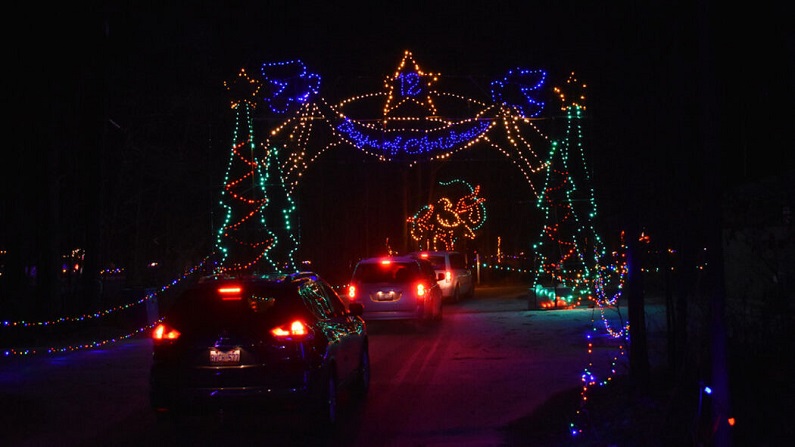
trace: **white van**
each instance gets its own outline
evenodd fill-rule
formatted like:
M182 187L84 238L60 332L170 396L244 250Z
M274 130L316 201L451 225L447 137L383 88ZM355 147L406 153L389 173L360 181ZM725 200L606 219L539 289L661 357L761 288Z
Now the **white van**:
M428 260L432 263L437 274L444 273L444 279L440 279L438 282L442 290L443 299L450 302L457 302L463 298L473 298L475 285L472 273L467 267L465 253L454 251L420 251L411 253L410 256Z

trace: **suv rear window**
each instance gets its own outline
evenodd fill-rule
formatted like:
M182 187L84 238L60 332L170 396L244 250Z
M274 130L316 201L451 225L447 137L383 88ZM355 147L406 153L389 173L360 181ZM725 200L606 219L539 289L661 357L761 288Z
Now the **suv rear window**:
M456 269L464 269L466 268L464 255L460 253L449 253L449 257L451 268Z
M445 258L442 254L442 256L428 256L427 259L433 266L434 268L438 270L442 270L446 269L446 265Z
M402 263L394 262L389 264L373 263L363 263L358 265L353 275L353 279L362 283L399 282L416 279L418 275L418 267L416 263Z
M300 307L300 301L295 291L282 287L258 287L245 284L237 299L226 299L217 292L219 285L212 284L184 291L168 311L167 316L177 325L189 328L198 328L202 327L210 329L225 322L236 321L246 321L271 315L285 314L294 311Z

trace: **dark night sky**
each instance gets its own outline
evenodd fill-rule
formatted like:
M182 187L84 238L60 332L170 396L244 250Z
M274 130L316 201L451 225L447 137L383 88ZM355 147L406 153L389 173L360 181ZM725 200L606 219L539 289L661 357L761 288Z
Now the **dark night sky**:
M6 41L19 42L7 69L14 82L12 99L22 105L15 124L26 132L17 139L21 164L32 179L43 175L35 144L48 142L59 148L61 169L83 174L95 161L90 138L82 134L102 112L114 123L103 144L126 149L104 153L99 167L111 178L103 193L131 195L121 172L129 164L146 163L147 188L175 197L158 204L167 215L200 212L197 233L206 232L207 209L222 177L230 136L228 104L222 85L244 67L255 72L263 62L299 59L323 78L321 95L338 98L361 92L334 91L356 79L380 79L394 70L404 50L410 50L423 69L448 75L467 76L488 81L516 67L548 70L550 83L562 82L571 70L589 85L587 118L595 186L601 212L620 221L630 208L650 223L692 207L688 203L704 189L705 173L714 170L726 186L793 169L790 161L779 158L793 148L787 107L793 100L795 61L792 27L780 6L731 6L709 2L597 2L573 1L423 2L236 1L220 2L97 2L89 9L63 4L64 11L22 13L6 31ZM708 156L702 141L707 129L719 133L718 159ZM4 190L4 208L12 199L8 192L20 189L10 182ZM85 193L88 186L74 182L75 196ZM174 179L187 176L192 182L174 185ZM117 214L125 213L124 199L119 199ZM48 135L25 139L43 128ZM717 100L702 107L711 94ZM174 153L164 154L163 147L175 148Z
M541 1L484 2L455 8L444 2L312 2L286 1L176 2L109 6L110 62L129 77L127 94L136 95L142 88L157 96L212 93L189 91L216 88L243 67L256 70L262 62L299 58L324 79L324 93L332 96L335 82L359 76L381 78L395 68L404 49L410 49L424 68L447 75L468 75L490 80L512 68L541 68L550 71L550 82L561 81L573 69L588 83L594 132L603 137L594 145L594 158L606 160L605 168L617 165L630 171L636 161L646 169L663 169L662 175L699 159L691 154L699 146L691 140L700 124L700 103L707 94L699 84L705 58L699 55L700 39L711 39L706 54L715 58L714 72L707 81L721 101L718 112L729 130L738 130L733 121L746 126L745 146L758 138L773 138L769 147L787 143L770 135L779 132L758 128L767 107L779 97L793 99L793 35L780 10L746 9L733 11L722 5L701 18L697 3L619 2ZM735 154L725 153L731 169L726 175L744 175ZM746 175L757 175L761 168L750 159L745 167ZM757 147L745 150L757 154Z

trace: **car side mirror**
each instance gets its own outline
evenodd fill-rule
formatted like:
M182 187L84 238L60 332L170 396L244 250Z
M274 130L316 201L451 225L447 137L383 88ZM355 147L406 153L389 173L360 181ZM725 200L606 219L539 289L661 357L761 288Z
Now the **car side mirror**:
M352 302L354 303L349 303L349 314L353 316L359 316L363 315L363 312L364 308L362 304L358 302Z

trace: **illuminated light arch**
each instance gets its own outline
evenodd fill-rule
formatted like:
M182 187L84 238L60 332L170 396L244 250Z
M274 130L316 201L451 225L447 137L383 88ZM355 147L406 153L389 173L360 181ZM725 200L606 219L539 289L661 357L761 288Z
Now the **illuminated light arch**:
M297 268L272 250L284 240L298 243L289 234L283 239L271 228L275 220L290 232L289 218L295 207L290 197L306 169L321 155L345 143L386 162L403 157L413 163L445 157L482 142L515 163L536 196L538 207L545 212L545 222L534 250L540 260L535 277L550 276L576 293L566 305L575 305L587 294L600 308L605 330L611 337L628 339L629 322L610 325L604 310L617 302L626 272L625 254L617 253L613 262L605 255L601 240L593 227L596 205L583 150L581 120L585 105L584 86L572 74L565 89L555 89L566 117L566 133L561 140L549 140L533 121L545 105L534 96L542 89L546 75L542 71L512 70L501 80L493 82L492 104L455 96L466 104L479 106L473 117L454 120L440 117L437 97L455 97L433 89L439 75L424 74L407 51L395 75L387 79L388 93L375 93L358 97L386 99L381 118L371 121L351 118L344 111L357 97L331 106L316 96L320 90L320 77L308 72L300 61L262 65L262 77L268 93L261 94L262 83L241 70L235 81L225 85L232 95L231 106L235 113L232 147L220 204L226 212L224 222L217 234L216 254L221 256L220 265L206 259L185 274L185 278L206 264L219 265L222 272L246 270L263 263ZM451 228L454 221L469 219L468 236L485 220L485 210L476 189L470 187L471 197L459 207L447 198L441 206L457 212L451 219L437 221ZM252 115L258 99L263 99L274 113L293 113L270 132L264 143L256 144ZM86 344L44 349L7 349L4 356L59 352L95 347L132 336L154 325L115 338ZM589 363L581 375L583 407L590 387L608 384L616 372L616 356L609 372L603 375ZM119 307L95 313L38 322L3 322L3 326L34 327L100 318L123 309ZM286 193L284 209L268 222L265 211L271 202L268 185ZM430 222L434 207L426 205L413 217ZM400 114L405 106L425 108L426 114L408 116ZM545 143L541 149L549 148L548 157L538 157L531 139ZM285 246L281 250L289 259L295 251L295 246ZM150 302L156 294L150 294L132 305ZM569 429L574 436L583 432L575 423ZM541 186L536 186L534 176L546 174ZM586 198L586 207L573 206ZM183 277L162 288L161 292L180 281ZM582 175L571 174L576 164ZM607 291L612 286L618 289L613 295Z
M596 210L592 190L581 188L580 179L587 188L590 180L583 153L580 121L585 107L584 84L578 83L572 74L564 88L555 88L554 93L566 115L566 130L561 139L550 138L542 128L546 123L542 113L546 103L542 100L547 76L543 70L512 69L491 84L491 102L442 90L444 77L421 69L410 51L405 51L395 71L384 78L382 91L368 92L332 103L320 96L320 77L309 72L301 60L263 64L261 98L281 120L268 131L261 152L278 150L282 183L287 194L294 195L307 169L320 157L341 146L352 147L380 161L405 163L409 166L429 161L446 159L457 153L477 146L490 148L511 162L525 181L546 221L533 248L536 256L534 287L550 276L573 291L572 305L600 295L592 289L605 281L596 279L603 252L601 241L592 226ZM419 222L438 211L428 205L413 216L417 223L415 234L424 228ZM574 164L586 178L574 178ZM446 236L446 246L454 245L454 241ZM585 210L576 203L584 198ZM459 116L463 109L469 116Z
M316 95L320 92L320 77L308 72L301 61L263 65L263 81L252 78L243 69L233 82L225 85L232 96L231 107L235 114L231 151L220 205L226 212L223 227L217 232L216 256L220 254L224 271L248 269L266 261L272 265L285 265L284 259L276 259L275 247L285 241L298 242L288 237L281 237L272 227L274 222L291 230L289 218L295 207L290 197L306 169L321 156L341 145L351 145L383 161L405 156L412 163L449 156L453 153L482 143L511 160L531 187L546 218L535 252L544 260L536 273L549 275L568 259L580 260L587 269L562 270L558 277L561 282L582 290L593 291L607 332L614 338L627 337L629 324L610 325L604 315L605 309L616 301L626 269L624 258L619 252L615 263L608 262L592 224L596 209L583 152L580 121L585 104L580 84L571 76L566 89L555 89L566 113L566 132L562 139L551 140L539 128L535 120L544 104L532 96L543 87L542 73L515 69L493 84L492 104L446 93L433 88L439 81L438 75L423 83L423 75L411 58L414 72L401 69L391 79L399 84L388 93L373 93L358 98L386 100L380 119L352 119L346 112L356 98L332 105ZM264 142L257 144L251 115L259 100L265 101L272 112L285 114L286 118L271 130ZM392 131L390 145L381 145L351 138L352 133L339 125L348 122L363 126L368 130ZM438 98L456 99L476 110L472 117L454 120L441 117L442 105ZM4 326L33 327L99 318L123 309L119 307L95 313L39 322L3 322ZM265 220L269 201L268 184L286 191L284 209L277 219ZM111 340L44 350L8 350L4 355L26 355L41 352L59 352L98 346L132 336L146 328ZM583 374L583 400L589 388L610 382L589 366ZM476 221L483 204L475 199L467 209L476 214L467 217ZM208 258L186 273L185 277L216 263ZM427 113L414 116L403 113L406 107L425 108ZM579 193L590 199L584 209L573 206L580 198ZM156 294L149 294L131 306L151 302ZM581 162L582 176L572 175L571 168ZM609 283L618 284L618 292L612 295L607 292ZM288 257L294 253L294 247L289 245L281 247ZM404 138L420 139L411 145L402 144ZM417 216L424 216L431 208L423 208ZM580 433L580 429L572 424L572 433ZM545 178L539 185L536 178L544 174Z
M283 169L289 190L293 192L311 163L330 149L342 144L349 145L383 162L404 161L412 165L420 162L445 159L460 151L469 149L477 144L484 144L495 148L515 164L536 195L532 177L546 169L544 158L533 146L539 146L543 155L549 140L533 121L541 118L520 116L515 113L517 109L529 109L526 105L519 106L507 102L491 103L439 90L440 75L427 73L420 69L410 51L406 51L395 72L384 80L385 91L364 93L332 104L314 95L300 95L309 98L285 116L285 120L270 131L267 146L280 144L290 154ZM509 88L506 80L491 85L496 90L491 95L504 101L517 98L501 92ZM441 115L443 105L449 109L474 110L470 117L450 118ZM543 72L527 70L514 74L511 79L531 76L536 84L543 83ZM506 137L508 142L507 147L495 142Z

